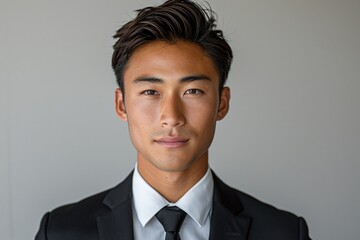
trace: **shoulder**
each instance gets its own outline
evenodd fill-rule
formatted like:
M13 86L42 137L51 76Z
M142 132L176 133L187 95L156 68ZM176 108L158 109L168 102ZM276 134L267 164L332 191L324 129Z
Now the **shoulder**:
M37 240L50 239L64 239L73 240L78 239L85 231L89 237L88 239L92 239L91 236L97 236L96 218L108 209L102 202L104 198L110 190L106 191L102 192L86 198L78 202L61 206L45 214L41 222L40 228L35 239Z
M277 236L277 239L309 239L307 226L304 219L288 211L277 208L254 197L248 194L233 188L224 183L214 174L215 188L218 195L216 197L218 200L235 214L249 218L251 222L249 231L249 235L254 239L276 239L269 236Z
M103 212L106 208L102 202L106 195L109 193L110 189L105 191L104 191L91 196L85 198L77 202L61 206L51 211L49 215L53 218L52 220L60 220L66 219L67 223L75 222L79 222L80 220L84 221L88 221L94 218Z
M281 223L282 226L286 226L287 224L296 223L298 222L298 216L288 211L280 209L268 203L266 203L248 194L235 189L233 189L240 200L243 207L243 213L252 217L253 221L260 221L269 223L273 222L277 223Z
M96 194L92 195L81 200L80 201L58 207L51 211L45 214L41 222L40 228L36 236L36 240L49 239L65 239L69 240L82 239L86 235L86 239L94 239L98 236L97 227L97 218L111 211L113 202L110 202L114 199L117 200L122 198L124 199L128 199L130 194L129 190L131 187L131 177L129 176L126 180L114 187Z
M247 194L240 191L234 189L238 197L243 205L243 214L251 217L252 221L251 220L252 230L250 233L254 239L266 239L266 235L275 235L280 237L277 239L310 239L308 235L308 228L306 223L304 219L291 212L274 207L274 206L259 200Z

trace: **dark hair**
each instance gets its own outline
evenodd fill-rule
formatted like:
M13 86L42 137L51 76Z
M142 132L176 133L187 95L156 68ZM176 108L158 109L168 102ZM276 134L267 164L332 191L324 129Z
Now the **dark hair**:
M114 50L112 58L112 64L116 77L117 82L122 91L124 91L123 75L127 64L132 54L139 46L156 40L160 40L172 43L181 40L198 44L213 61L218 72L220 81L219 88L221 90L225 84L231 64L233 55L231 48L223 36L222 30L216 30L216 17L209 5L209 9L204 8L198 4L188 0L169 0L159 6L155 7L148 7L138 10L138 14L136 18L122 26L113 37L118 41L113 45Z

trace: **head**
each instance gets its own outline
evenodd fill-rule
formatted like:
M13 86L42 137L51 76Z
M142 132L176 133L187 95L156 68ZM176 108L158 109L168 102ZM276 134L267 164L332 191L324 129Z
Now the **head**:
M119 117L127 122L131 140L137 151L138 169L146 180L145 174L156 176L158 172L175 173L191 173L201 176L207 170L208 158L208 150L211 144L215 132L216 122L224 118L229 108L230 90L224 84L228 74L232 58L231 49L223 37L221 31L215 29L215 21L213 13L188 0L171 0L158 7L150 7L140 10L136 18L122 27L114 36L119 39L114 46L113 65L120 88L116 90L116 110Z
M227 79L233 57L231 48L224 38L221 30L216 29L216 19L213 12L210 8L206 9L191 1L187 0L169 0L159 6L155 7L148 7L138 10L138 14L136 18L122 26L113 37L118 40L113 47L114 51L112 59L112 66L114 70L119 87L124 94L124 72L131 57L136 49L150 42L158 40L170 43L178 41L184 41L193 43L198 45L213 62L219 75L219 93L220 93Z

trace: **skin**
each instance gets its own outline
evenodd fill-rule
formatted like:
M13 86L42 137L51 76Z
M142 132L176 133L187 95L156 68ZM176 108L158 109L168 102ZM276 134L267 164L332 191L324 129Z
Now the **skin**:
M200 46L193 43L178 41L174 43L168 43L161 41L154 41L138 47L132 55L124 72L124 83L125 97L120 89L116 89L116 110L118 115L123 121L127 121L131 140L137 151L138 171L148 183L170 202L176 202L194 185L203 177L208 168L208 150L214 137L216 122L224 118L229 109L230 89L225 86L219 95L219 76L213 62L203 51Z

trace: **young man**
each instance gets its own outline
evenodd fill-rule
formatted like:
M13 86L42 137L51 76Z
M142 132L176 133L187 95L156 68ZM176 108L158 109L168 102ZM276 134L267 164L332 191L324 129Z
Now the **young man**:
M200 239L305 240L309 238L305 220L290 213L279 210L227 186L208 167L208 150L212 142L217 122L225 117L229 109L230 89L224 86L232 59L232 52L221 31L215 29L215 20L211 12L188 0L170 0L157 7L150 7L140 10L136 18L119 29L114 37L118 39L114 46L113 65L119 86L116 92L116 110L120 119L127 122L131 140L137 152L137 163L135 169L124 181L114 188L90 197L76 203L58 208L44 216L36 239L87 240L97 239L106 240L160 240L181 239L185 240Z

